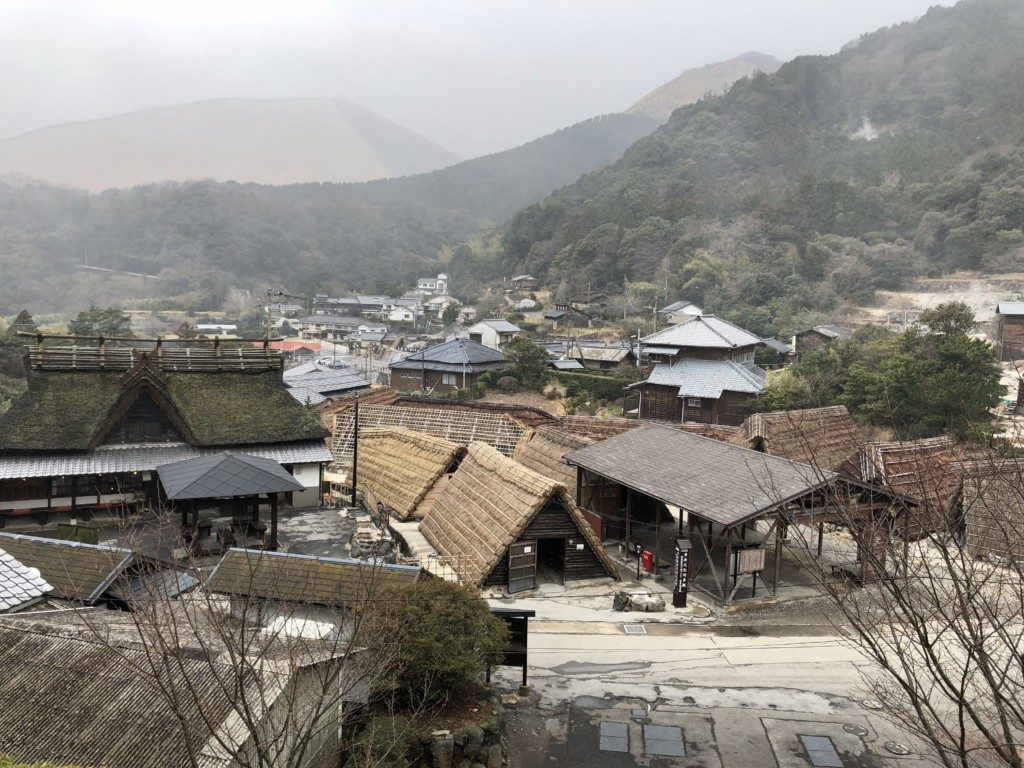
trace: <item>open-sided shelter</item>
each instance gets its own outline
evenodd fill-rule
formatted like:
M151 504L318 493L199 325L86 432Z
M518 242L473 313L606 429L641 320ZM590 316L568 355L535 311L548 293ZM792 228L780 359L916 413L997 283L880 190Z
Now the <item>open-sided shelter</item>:
M773 455L806 463L824 469L837 469L841 464L857 455L863 444L859 428L844 405L817 408L757 413L748 417L729 440L735 444Z
M483 443L472 443L462 464L436 500L430 513L419 526L427 540L464 583L480 586L506 586L511 593L533 588L539 580L550 578L559 582L607 576L617 578L615 567L564 485L531 470Z
M427 514L434 498L443 486L444 479L454 472L465 451L464 447L443 438L399 427L366 428L359 434L359 444L357 485L369 507L383 511L391 517L403 520L421 518Z
M780 585L781 562L786 526L798 523L838 522L849 514L837 515L835 501L852 502L866 521L895 514L888 493L876 493L832 472L662 425L646 425L569 453L567 461L578 468L577 497L581 506L600 518L602 537L630 546L638 542L655 554L655 568L668 561L676 538L690 537L693 548L688 582L724 603L757 596L758 583L772 595ZM770 580L766 585L767 547L773 536L775 540ZM755 533L755 524L764 520L768 530ZM861 566L861 579L875 578Z

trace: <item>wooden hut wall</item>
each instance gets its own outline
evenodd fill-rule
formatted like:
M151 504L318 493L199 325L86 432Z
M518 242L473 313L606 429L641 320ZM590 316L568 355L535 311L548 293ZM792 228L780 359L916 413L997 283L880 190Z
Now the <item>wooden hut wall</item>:
M640 417L644 419L650 419L679 422L682 416L681 401L678 395L678 387L668 387L657 385L645 385L640 387L641 395Z
M608 575L604 567L561 501L557 498L553 498L536 515L517 540L517 542L546 539L562 539L564 543L571 539L576 544L583 544L584 548L580 550L574 546L566 548L564 560L564 581L606 577ZM485 586L498 586L508 584L508 560L507 552L484 581Z

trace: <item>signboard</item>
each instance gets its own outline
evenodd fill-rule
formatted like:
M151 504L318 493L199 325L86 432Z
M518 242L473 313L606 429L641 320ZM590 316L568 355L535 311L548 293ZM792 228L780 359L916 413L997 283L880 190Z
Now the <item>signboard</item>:
M689 581L689 560L692 543L688 538L676 539L675 578L673 594L673 607L686 607Z

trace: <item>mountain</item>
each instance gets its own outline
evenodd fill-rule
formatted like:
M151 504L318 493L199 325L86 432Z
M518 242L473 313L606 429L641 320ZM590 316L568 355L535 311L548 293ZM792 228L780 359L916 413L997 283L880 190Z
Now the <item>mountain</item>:
M437 169L458 161L456 156L431 141L368 110L346 101L308 98L275 100L223 99L157 108L41 129L0 141L0 173L20 173L43 181L97 191L114 187L124 188L153 182L203 179L280 184L314 181L347 182L413 174Z
M507 151L459 163L439 171L376 182L343 184L311 183L282 186L211 182L166 183L92 193L0 175L0 313L77 309L92 302L110 304L157 296L151 307L217 308L229 285L255 289L270 284L293 292L359 290L366 292L396 291L413 283L420 274L453 273L460 290L493 272L463 247L452 254L450 248L486 232L522 207L620 157L625 149L658 124L644 116L612 115L588 120ZM82 264L155 276L157 280L80 270ZM60 275L60 290L54 290L54 275Z
M772 74L782 65L781 61L770 55L757 52L748 52L733 58L688 70L646 95L626 110L626 114L643 115L661 120L666 119L677 108L691 104L707 94L721 93L738 80L758 72Z
M907 278L962 269L990 272L1018 271L1024 260L1024 77L1024 5L1018 0L964 0L953 7L933 7L920 19L865 35L831 56L801 56L772 73L740 80L725 93L676 110L666 124L628 149L620 160L520 211L504 230L500 258L502 273L530 272L552 286L614 288L627 278L667 286L670 300L683 296L764 334L788 333L798 326L833 314L839 306L872 301L876 289L897 289Z

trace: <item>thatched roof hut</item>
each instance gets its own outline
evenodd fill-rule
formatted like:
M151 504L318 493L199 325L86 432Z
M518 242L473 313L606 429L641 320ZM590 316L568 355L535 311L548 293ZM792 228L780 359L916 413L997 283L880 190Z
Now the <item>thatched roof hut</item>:
M863 444L862 434L844 405L827 407L751 414L743 423L730 441L734 444L785 458L810 464L822 469L836 469L845 461L855 457Z
M564 485L542 475L506 457L487 444L471 443L466 457L419 528L428 541L458 574L462 582L479 586L508 583L510 591L535 585L538 555L543 556L545 548L560 556L564 580L604 576L617 577L615 567ZM530 565L509 564L512 557L528 560L532 556L532 573L524 572ZM555 549L545 545L545 541L555 544Z
M581 448L594 442L592 438L570 433L554 427L540 426L535 429L530 439L519 446L514 455L515 460L544 476L562 484L572 492L576 487L576 468L569 465L565 460L565 455L576 449Z
M439 437L399 427L367 428L359 435L358 487L371 507L382 503L393 517L404 520L424 513L416 511L428 494L443 476L454 470L465 451L464 447Z

